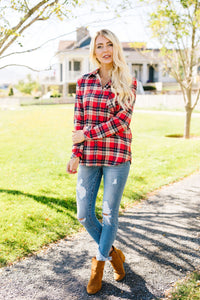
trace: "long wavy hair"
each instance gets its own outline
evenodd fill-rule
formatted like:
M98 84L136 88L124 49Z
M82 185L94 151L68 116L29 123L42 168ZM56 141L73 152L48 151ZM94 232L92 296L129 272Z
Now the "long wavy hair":
M131 88L132 84L132 78L123 53L122 47L120 42L114 33L107 29L103 29L98 31L92 39L90 45L90 59L92 63L100 68L101 64L97 59L95 54L96 38L99 36L103 36L112 42L113 46L113 67L111 73L111 80L112 82L111 87L111 91L116 95L115 100L117 100L119 104L123 107L131 105L135 99L135 96Z

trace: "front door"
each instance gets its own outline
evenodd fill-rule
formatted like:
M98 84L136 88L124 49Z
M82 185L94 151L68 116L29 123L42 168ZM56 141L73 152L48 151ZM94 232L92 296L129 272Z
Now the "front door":
M154 68L151 66L149 66L149 78L148 82L154 82Z

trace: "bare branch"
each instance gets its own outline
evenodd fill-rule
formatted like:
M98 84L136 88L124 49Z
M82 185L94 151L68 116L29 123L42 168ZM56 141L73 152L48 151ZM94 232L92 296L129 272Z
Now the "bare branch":
M69 35L75 32L77 30L74 30L68 33L64 34L63 34L48 40L43 43L37 47L30 49L22 51L14 52L7 54L3 56L0 56L0 60L1 59L8 57L12 55L21 54L32 52L37 50L41 48L48 43L49 43L59 38L63 37L67 35Z
M174 24L176 39L176 41L178 45L178 50L182 63L185 74L186 74L187 62L186 57L183 55L185 54L183 50L182 52L182 49L186 49L185 44L182 37L181 38L181 39L178 37L179 29L176 24ZM171 9L176 11L175 7L172 7L172 2L168 0L168 4ZM181 43L183 45L180 45L180 41Z
M28 6L28 4L26 0L24 0L27 10L30 10Z
M18 38L18 36L14 36L5 46L0 52L0 57L1 55L6 49L10 47L13 42ZM31 25L38 20L38 16L37 16L25 26L20 30L19 34L20 34L27 28Z
M46 0L43 0L30 10L29 11L21 20L18 24L11 29L14 33L15 32L26 22L29 17L43 5L46 3ZM9 37L9 35L8 35L4 37L5 38L1 40L0 45L0 49Z
M51 69L50 67L45 69L40 70L32 68L32 67L26 65L16 64L8 64L6 65L2 66L4 67L0 67L0 70L6 68L7 67L11 67L15 66L24 67L29 69L35 72L48 71L52 70Z
M40 19L41 11L36 17L23 27L21 29L19 32L19 35L21 35L21 33L29 27L35 22L39 20L45 20L41 18ZM18 36L14 36L7 44L0 52L0 56L1 56L3 52L4 53L7 48L9 48L12 43L16 40ZM47 5L43 8L42 13L44 13L47 8L54 5L59 0L56 0L50 4ZM47 0L43 1L46 2L46 1Z
M77 30L75 30L71 31L71 32L60 35L46 41L37 47L30 49L22 51L20 51L9 53L5 55L0 55L0 59L2 59L8 57L12 55L19 54L27 53L35 51L41 48L48 43L49 43L59 38L61 38L67 35L74 33ZM90 23L85 24L85 26L86 26L100 22L98 21L100 20L96 20ZM107 19L107 21L110 21L115 20L115 16L114 18ZM142 52L141 54L145 56ZM103 13L102 11L101 14Z
M197 95L196 100L193 106L192 107L192 111L194 109L198 102L200 97L200 90L199 88Z
M22 27L22 26L30 17L31 16L37 11L44 5L49 1L46 0L44 0L38 3L38 4L28 11L28 12L21 20L18 24L11 29L12 32L18 32L16 31ZM1 48L10 36L8 35L6 35L0 42L0 48ZM53 5L59 1L57 0L53 1L50 5L52 5ZM49 5L47 5L43 10L43 13L44 11Z
M190 59L189 70L189 80L191 77L191 82L192 80L193 64L194 58L194 54L195 50L194 46L195 42L196 28L196 26L193 26L192 29L192 36L191 51ZM195 6L194 14L196 14L197 7L197 3ZM192 85L192 82L191 83Z

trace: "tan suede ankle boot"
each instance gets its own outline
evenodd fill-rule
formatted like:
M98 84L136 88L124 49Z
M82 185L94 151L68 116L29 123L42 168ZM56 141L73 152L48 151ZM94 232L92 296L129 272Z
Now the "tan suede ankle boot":
M123 264L125 261L125 257L123 253L120 249L118 249L113 246L112 245L113 249L110 254L111 258L112 256L111 264L114 269L114 278L117 282L118 281L122 280L125 276L125 271L123 265Z
M91 276L89 282L87 286L87 293L90 294L95 294L101 289L102 285L103 271L104 271L105 261L97 261L95 257L93 257L92 260L91 272Z

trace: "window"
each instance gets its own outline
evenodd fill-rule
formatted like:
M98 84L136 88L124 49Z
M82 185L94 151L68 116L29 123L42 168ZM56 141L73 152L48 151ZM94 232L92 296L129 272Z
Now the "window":
M80 71L81 69L81 62L79 61L74 61L74 71Z
M69 61L69 71L71 71L71 61Z

